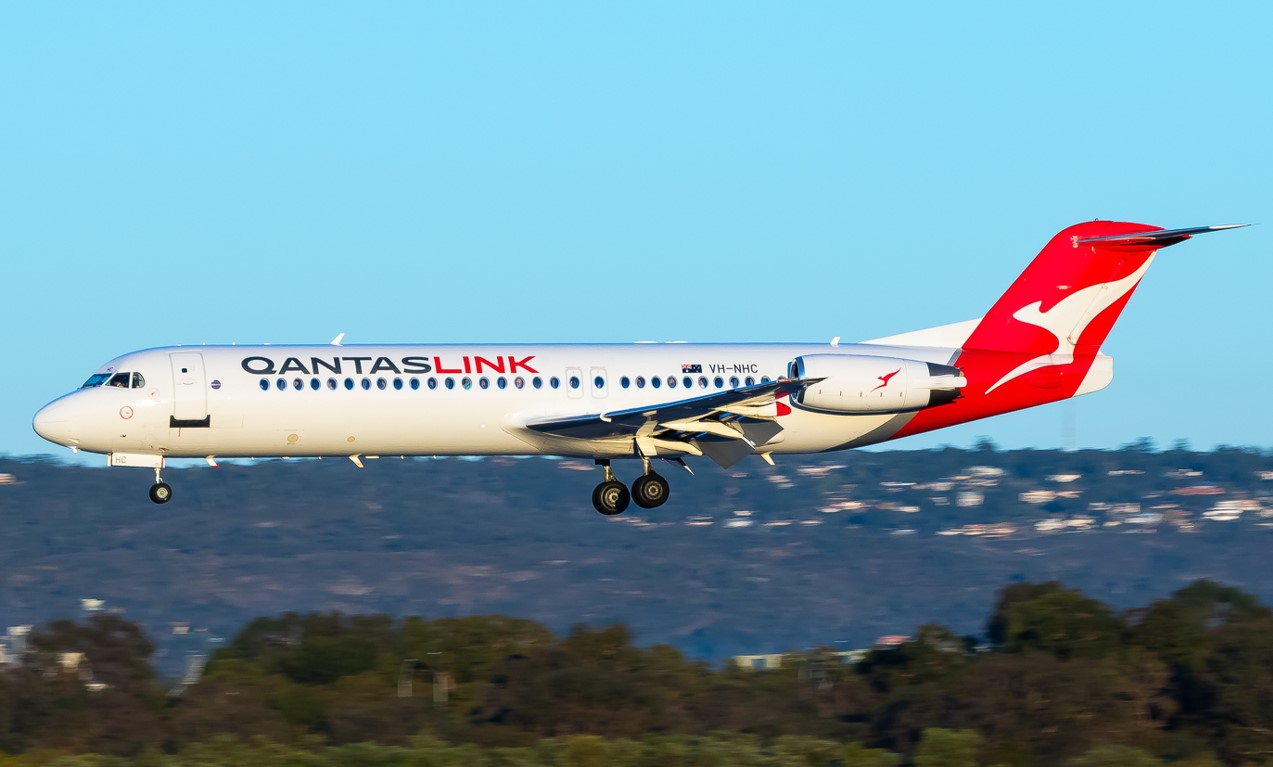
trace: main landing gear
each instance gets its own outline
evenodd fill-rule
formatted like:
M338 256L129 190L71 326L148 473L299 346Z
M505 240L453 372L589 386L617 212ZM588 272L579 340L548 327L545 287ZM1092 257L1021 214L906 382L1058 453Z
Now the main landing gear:
M168 502L172 496L172 488L166 483L162 481L160 474L160 468L155 467L155 484L150 487L149 496L152 501L157 504L163 504Z
M631 491L614 477L609 460L597 460L604 470L604 480L594 489L592 497L594 508L603 515L612 516L622 513L628 506L630 501L635 501L638 506L649 509L661 506L669 497L670 489L667 480L653 471L648 458L643 460L644 466L644 474L633 482Z

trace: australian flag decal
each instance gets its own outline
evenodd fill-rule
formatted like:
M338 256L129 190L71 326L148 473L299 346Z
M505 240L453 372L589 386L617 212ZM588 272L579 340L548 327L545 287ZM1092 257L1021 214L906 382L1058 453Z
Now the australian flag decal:
M700 374L702 371L702 364L682 364L682 373L687 374Z

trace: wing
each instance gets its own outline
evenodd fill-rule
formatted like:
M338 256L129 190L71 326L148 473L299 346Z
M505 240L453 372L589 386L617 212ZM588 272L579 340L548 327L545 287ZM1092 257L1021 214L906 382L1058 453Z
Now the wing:
M648 457L660 455L707 455L726 468L775 438L783 429L775 421L778 411L777 399L802 389L817 381L811 379L772 381L682 400L588 415L533 420L524 424L525 428L542 435L575 440L606 442L631 440L639 454Z

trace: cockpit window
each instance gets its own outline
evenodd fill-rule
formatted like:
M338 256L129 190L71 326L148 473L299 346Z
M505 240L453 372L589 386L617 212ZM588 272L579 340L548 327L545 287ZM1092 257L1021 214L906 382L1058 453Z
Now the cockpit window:
M94 375L86 382L82 388L88 388L103 385L118 388L128 388L139 389L145 387L145 379L140 373L120 372L113 375L107 373Z

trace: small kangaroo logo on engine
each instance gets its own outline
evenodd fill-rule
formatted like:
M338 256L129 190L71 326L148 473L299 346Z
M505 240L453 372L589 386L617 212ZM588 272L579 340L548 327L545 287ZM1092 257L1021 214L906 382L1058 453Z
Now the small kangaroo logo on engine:
M880 384L871 390L872 392L886 387L892 378L900 372L900 367L899 369L885 375L877 377L877 380L881 381Z

